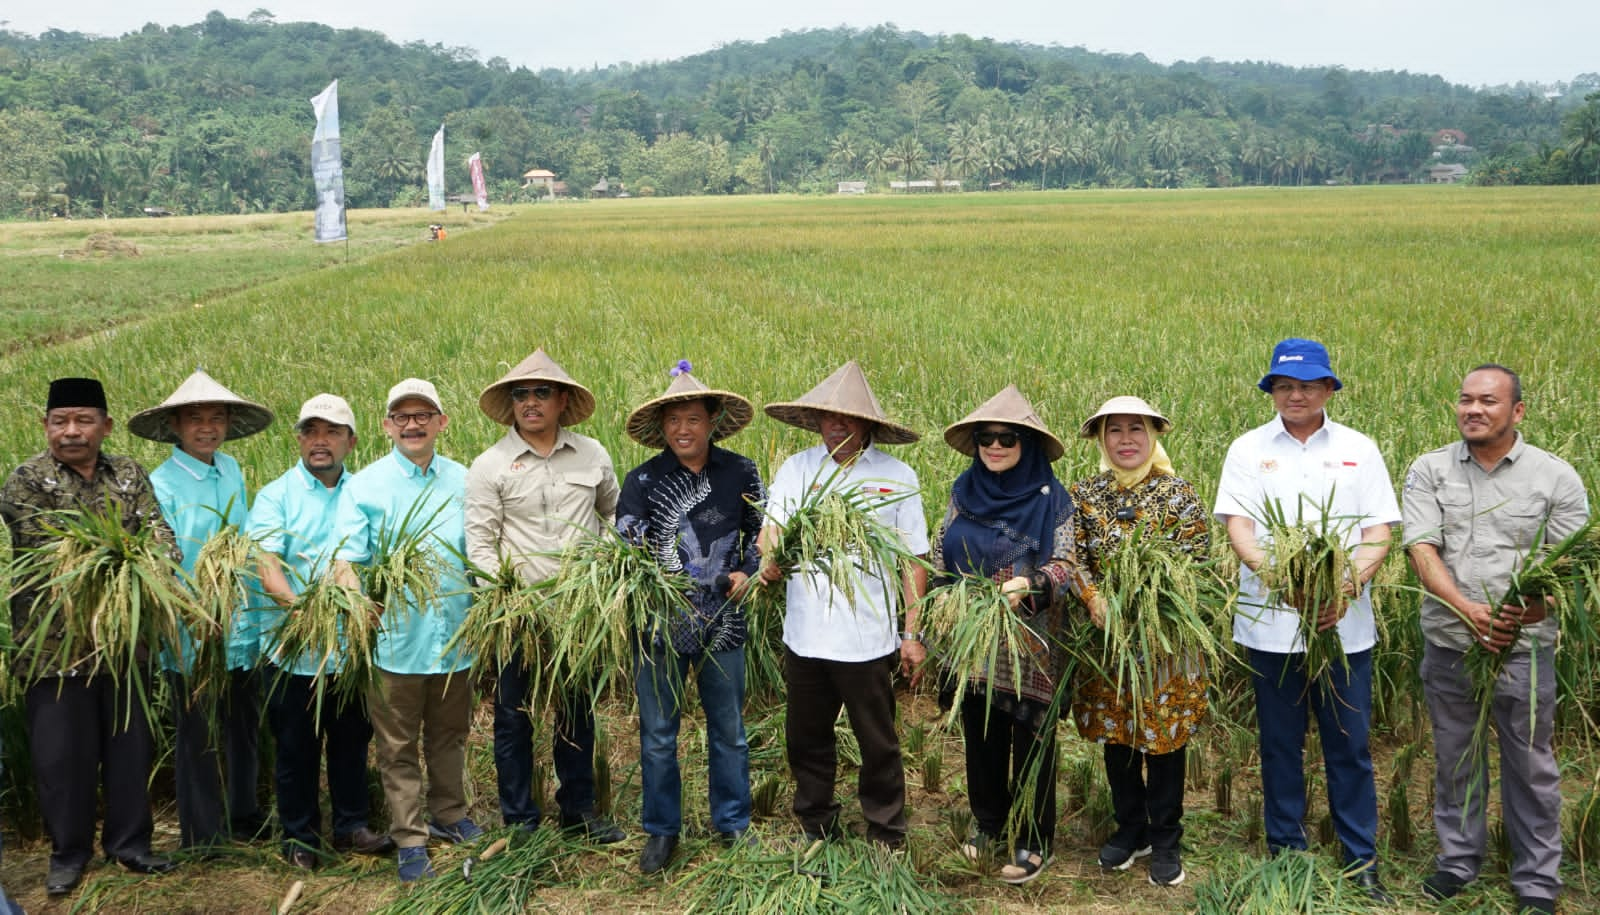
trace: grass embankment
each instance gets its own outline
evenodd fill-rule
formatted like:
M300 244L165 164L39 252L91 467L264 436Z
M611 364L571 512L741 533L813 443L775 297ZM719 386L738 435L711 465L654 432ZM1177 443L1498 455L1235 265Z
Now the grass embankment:
M1272 413L1255 384L1274 340L1296 334L1326 341L1345 385L1329 413L1376 439L1397 482L1412 457L1455 438L1450 408L1461 374L1482 361L1502 361L1523 371L1530 405L1524 434L1573 461L1594 492L1600 435L1593 423L1594 305L1600 295L1600 191L1589 189L1388 188L1289 191L1029 194L910 199L641 200L530 208L498 227L275 282L246 289L63 345L18 352L0 368L0 456L8 466L43 447L36 420L49 377L90 372L106 379L118 418L160 401L196 364L281 416L274 429L233 446L254 490L284 470L296 456L286 422L304 398L324 389L348 396L358 413L363 463L387 448L378 425L383 391L406 374L435 380L454 420L440 441L443 452L467 462L502 432L475 410L476 393L540 344L598 396L598 413L580 428L609 447L621 473L649 455L622 432L628 410L661 390L668 366L689 357L697 377L762 402L795 398L847 358L860 358L887 412L926 434L922 443L893 449L920 473L934 518L964 461L936 433L1009 382L1016 382L1063 438L1108 395L1141 394L1177 423L1167 443L1178 470L1210 501L1228 442ZM1168 892L1145 886L1142 869L1105 877L1091 863L1109 812L1097 747L1063 739L1063 824L1054 865L1024 890L1005 889L962 870L950 836L966 806L959 738L927 730L938 714L924 697L903 709L913 812L912 863L951 898L985 909L1169 911L1188 905L1207 874L1236 874L1261 851L1249 689L1232 669L1217 673L1216 719L1192 753L1185 887ZM1387 640L1375 660L1383 859L1402 909L1425 909L1415 882L1432 868L1429 738L1416 681L1416 597L1392 588L1378 598ZM556 910L679 910L685 897L637 874L639 796L631 709L618 701L606 716L617 818L634 833L622 846L578 854L538 900ZM96 872L107 910L260 910L294 879L265 846L155 882ZM1569 682L1560 750L1570 803L1590 788L1598 754L1573 713L1595 702L1594 646L1576 646L1562 659ZM791 836L780 708L751 705L752 781L771 816L758 823L767 836ZM359 862L312 877L305 910L351 911L398 899L391 862ZM686 837L668 888L718 852L706 834L700 729L685 724ZM810 439L763 418L728 443L769 473ZM38 905L43 848L35 842L7 848L4 882ZM479 822L497 823L486 722L471 751ZM1325 798L1314 738L1308 748L1311 837L1323 842ZM1509 908L1504 876L1490 876L1456 910ZM106 444L155 466L166 452L119 430ZM1094 472L1093 448L1080 443L1056 467L1066 482ZM1600 904L1569 854L1569 912ZM1380 582L1404 581L1403 563L1393 557ZM163 844L175 830L170 804L160 812ZM443 851L440 865L461 867L460 853Z

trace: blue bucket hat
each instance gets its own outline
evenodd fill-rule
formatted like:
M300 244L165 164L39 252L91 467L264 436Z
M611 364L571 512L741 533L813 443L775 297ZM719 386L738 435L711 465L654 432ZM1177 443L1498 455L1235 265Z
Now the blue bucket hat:
M1317 341L1299 338L1289 338L1279 342L1274 348L1269 369L1257 384L1263 392L1271 392L1270 378L1280 376L1305 381L1332 379L1334 390L1342 389L1342 384L1332 371L1327 349Z

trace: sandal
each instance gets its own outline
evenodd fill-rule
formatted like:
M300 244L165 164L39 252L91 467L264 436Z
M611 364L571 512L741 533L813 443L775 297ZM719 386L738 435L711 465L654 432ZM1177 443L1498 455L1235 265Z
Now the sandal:
M973 864L992 864L996 856L996 846L994 838L982 832L974 832L966 838L960 847L961 854L966 861Z
M998 877L1002 882L1014 885L1025 884L1037 877L1049 861L1048 855L1043 852L1019 847L1012 862L1001 867Z

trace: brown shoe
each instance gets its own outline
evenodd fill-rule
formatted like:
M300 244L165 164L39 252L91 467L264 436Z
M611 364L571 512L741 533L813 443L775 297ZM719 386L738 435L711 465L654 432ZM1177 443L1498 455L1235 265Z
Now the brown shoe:
M394 840L389 834L378 834L365 825L349 833L334 835L332 842L333 848L337 851L345 853L353 852L359 854L377 856L386 855L394 851L396 847Z

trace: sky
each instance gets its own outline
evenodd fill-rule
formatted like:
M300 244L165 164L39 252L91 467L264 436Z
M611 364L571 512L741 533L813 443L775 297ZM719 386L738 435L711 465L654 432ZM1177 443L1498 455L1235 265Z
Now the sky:
M1567 81L1600 68L1600 0L1291 0L960 0L809 0L803 3L772 3L761 0L593 0L565 3L489 0L443 3L432 0L263 0L239 5L213 0L7 0L0 7L0 27L34 35L51 28L115 37L152 21L164 26L200 23L212 9L241 20L257 9L269 10L278 22L307 21L379 31L399 43L415 41L476 49L481 60L502 56L514 66L569 69L676 59L736 41L759 41L786 31L842 26L865 28L885 23L928 34L956 34L1146 56L1159 63L1199 59L1272 61L1289 65L1430 73L1470 86Z

